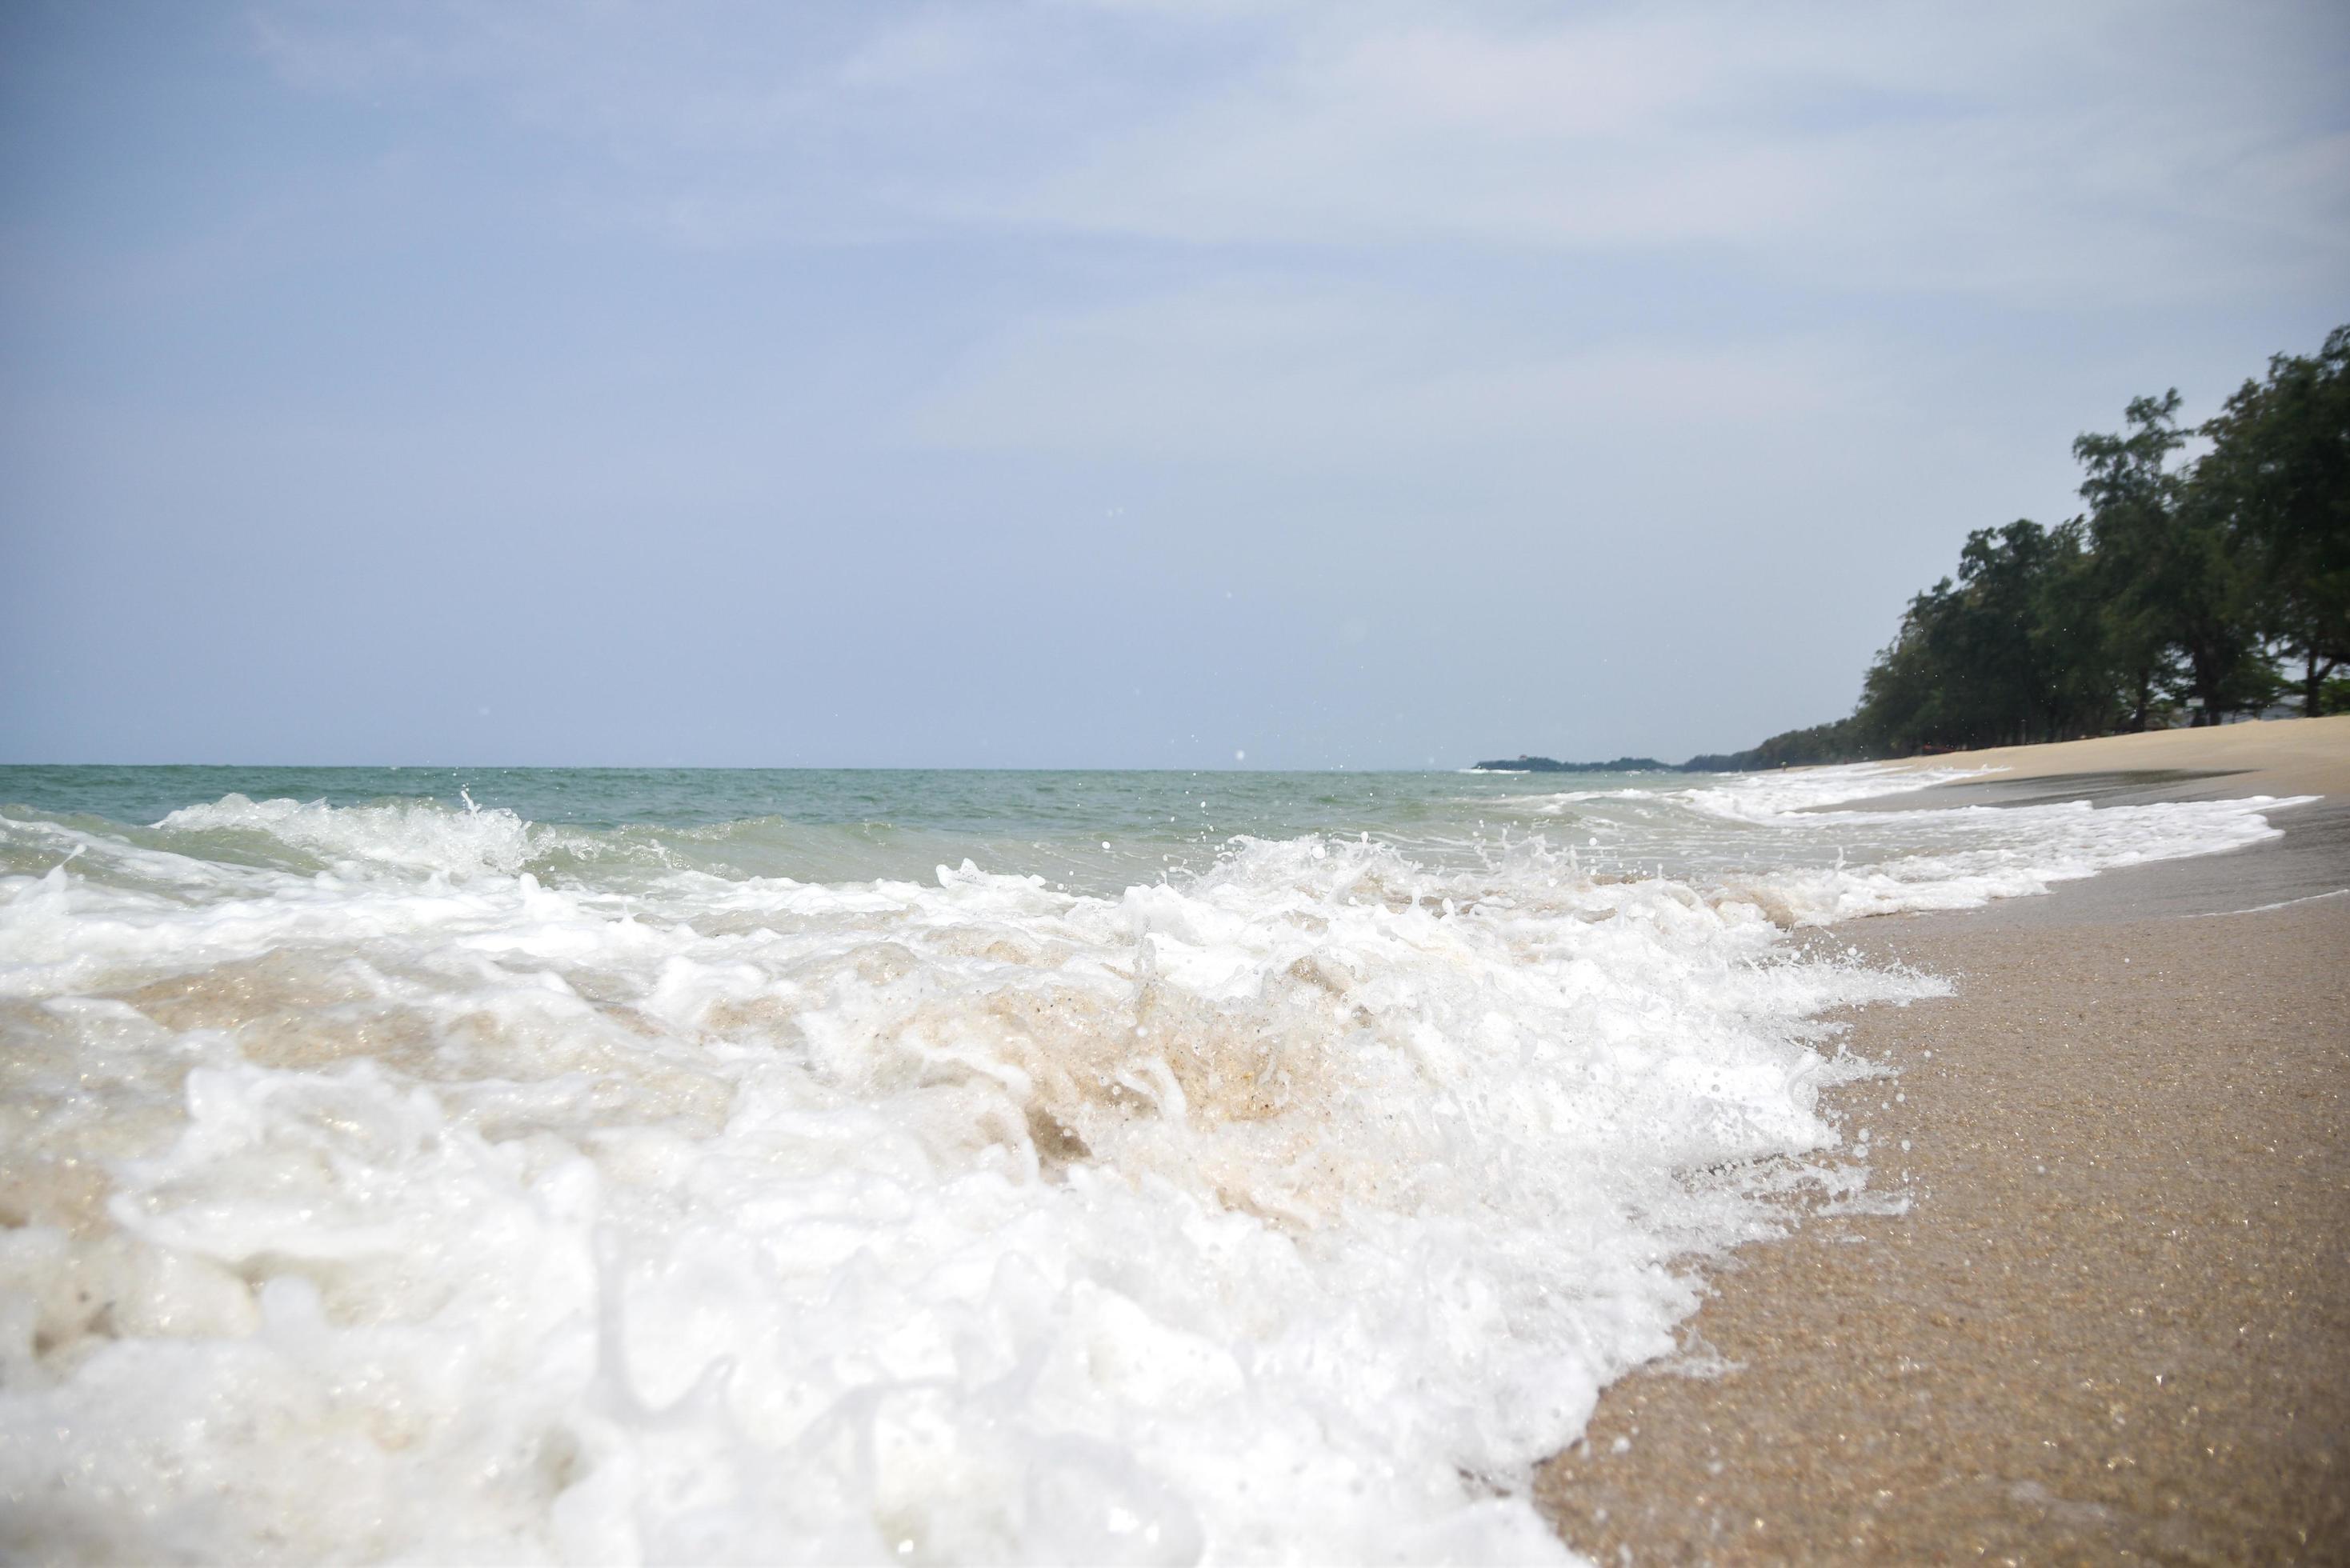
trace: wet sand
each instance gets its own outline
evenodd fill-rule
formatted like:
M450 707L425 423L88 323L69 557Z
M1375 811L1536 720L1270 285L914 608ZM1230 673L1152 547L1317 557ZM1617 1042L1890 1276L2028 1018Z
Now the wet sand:
M1711 1300L1683 1331L1689 1357L1638 1372L1607 1389L1583 1442L1544 1469L1536 1498L1570 1545L1602 1562L2350 1562L2350 720L2186 733L2197 747L2131 745L2146 773L2064 747L2041 748L1992 784L1953 786L1999 805L2050 796L2116 804L2159 795L2324 793L2333 798L2276 814L2286 837L2231 854L2132 868L1976 912L1892 918L1837 929L1837 940L1954 978L1954 998L1853 1014L1852 1046L1899 1075L1847 1088L1835 1103L1848 1131L1872 1134L1873 1191L1909 1199L1907 1214L1809 1218L1787 1241L1748 1249L1716 1274ZM1937 790L1911 805L1966 799Z

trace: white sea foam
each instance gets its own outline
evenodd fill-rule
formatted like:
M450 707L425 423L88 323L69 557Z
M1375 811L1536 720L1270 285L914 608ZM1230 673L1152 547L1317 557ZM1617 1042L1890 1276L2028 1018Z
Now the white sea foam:
M1918 767L1890 763L1860 763L1841 766L1797 769L1730 776L1716 784L1676 793L1698 809L1715 815L1752 821L1781 820L1791 815L1857 800L1919 792L1939 784L1992 776L2003 770L1981 768Z
M543 833L509 814L225 800L170 814L151 843L0 818L9 845L85 846L70 864L0 880L0 1026L6 1030L0 1175L0 1550L26 1557L580 1561L1525 1561L1562 1555L1524 1500L1532 1465L1578 1433L1601 1384L1671 1345L1695 1299L1690 1261L1775 1229L1765 1194L1807 1180L1844 1205L1875 1203L1815 1104L1822 1086L1866 1072L1812 1021L1830 1007L1932 995L1939 982L1789 945L1783 924L1980 900L2137 859L2219 849L2269 834L2262 804L1858 815L1794 809L1882 793L1882 777L1849 772L1839 784L1728 783L1656 807L1734 826L1754 854L1898 833L1908 848L1865 861L1686 880L1599 879L1539 838L1444 867L1384 845L1320 836L1240 843L1203 876L1092 898L962 864L927 880L826 884L671 871L608 885L529 874ZM219 834L267 836L317 865L215 865L203 851Z
M255 834L315 855L332 866L384 865L460 876L519 870L534 855L532 826L509 809L478 810L468 798L462 812L421 801L342 808L284 799L257 802L232 794L216 802L188 806L171 813L155 826L161 830L187 834L215 832Z
M1860 864L1819 867L1779 867L1761 875L1728 876L1726 885L1802 924L1821 925L1857 917L1916 910L1973 908L1999 898L2044 893L2053 885L2147 861L2224 851L2277 836L2265 813L2308 803L2308 796L2167 802L2095 809L2086 800L2015 806L1877 811L1835 809L1838 805L1982 775L1981 770L1899 769L1866 765L1746 777L1683 795L1698 812L1813 843L1859 838L1898 842L1903 848Z

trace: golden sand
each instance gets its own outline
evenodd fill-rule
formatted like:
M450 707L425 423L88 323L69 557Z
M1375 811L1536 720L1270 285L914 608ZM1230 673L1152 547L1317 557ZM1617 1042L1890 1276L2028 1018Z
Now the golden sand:
M2333 715L2312 720L2292 719L2120 735L2051 744L1975 750L1903 761L1901 767L1997 768L2009 779L2122 772L2214 771L2251 774L2241 794L2334 794L2350 792L2350 715Z

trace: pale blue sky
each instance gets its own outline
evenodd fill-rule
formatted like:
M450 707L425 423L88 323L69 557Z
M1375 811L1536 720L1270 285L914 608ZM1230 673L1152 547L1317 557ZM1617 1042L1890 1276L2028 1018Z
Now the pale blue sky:
M2278 349L2307 350L2350 311L2350 14L2337 5L1663 5L1167 4L87 5L7 0L0 41L0 760L1190 766L1456 765L1494 753L1687 755L1842 714L1908 595L1948 569L1968 528L2073 511L2070 437L2115 424L2128 396L2177 384L2199 414Z

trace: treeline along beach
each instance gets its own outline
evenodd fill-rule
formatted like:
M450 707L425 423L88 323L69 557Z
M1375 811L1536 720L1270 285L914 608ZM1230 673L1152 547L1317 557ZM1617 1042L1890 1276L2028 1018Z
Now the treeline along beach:
M1970 534L1955 572L1911 599L1892 640L1866 670L1856 711L1843 720L1775 735L1750 751L1691 758L1681 771L1727 771L1855 761L2210 723L2281 710L2314 716L2350 706L2350 325L2335 328L2314 355L2278 354L2202 425L2182 427L2178 390L2132 400L2120 431L2076 438L2084 512L2052 526L2026 518ZM1528 756L1480 767L1542 771L1576 767ZM1619 759L1598 768L1669 767L1648 759Z
M2274 356L2264 379L2246 381L2217 416L2190 431L2178 426L2179 393L2133 400L2122 431L2077 438L2086 512L2050 529L2027 519L1970 535L1956 575L1913 598L1894 640L1869 669L1852 727L1856 743L1882 753L2066 739L2260 712L2290 699L2309 716L2350 703L2335 671L2350 653L2350 326L2335 329L2314 357Z

